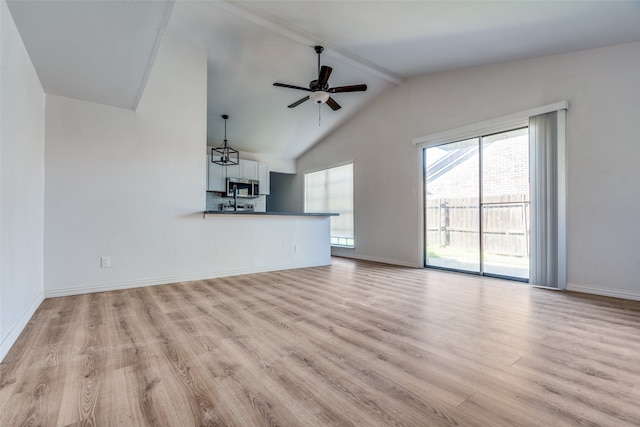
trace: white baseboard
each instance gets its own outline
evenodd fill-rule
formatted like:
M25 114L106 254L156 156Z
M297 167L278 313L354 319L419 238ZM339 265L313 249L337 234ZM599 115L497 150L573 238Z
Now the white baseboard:
M411 263L403 261L389 259L358 255L347 253L341 252L339 253L332 253L332 256L363 260L365 261L369 261L400 266L412 268L419 268L422 266Z
M23 314L21 318L13 326L9 332L0 342L0 362L2 362L34 314L37 309L44 300L44 293L42 290L37 296L30 306Z
M596 286L583 285L579 284L572 283L568 283L566 289L566 290L571 291L612 297L633 300L640 300L640 291L633 291L614 289L604 288Z
M298 263L266 267L259 267L204 273L162 277L132 281L118 283L104 284L88 285L69 288L45 290L44 296L47 298L67 296L134 288L192 281L212 279L216 278L258 273L281 270L322 266L330 264L330 260L327 262L303 263Z

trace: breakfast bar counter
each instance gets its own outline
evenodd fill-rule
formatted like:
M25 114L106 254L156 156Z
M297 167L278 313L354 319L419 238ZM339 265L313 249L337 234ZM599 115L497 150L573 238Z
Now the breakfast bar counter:
M213 239L208 242L212 251L218 254L212 261L219 264L218 268L224 270L224 275L232 275L297 268L331 265L330 218L339 214L327 213L229 211L213 210L203 212L204 220L210 224Z
M204 217L209 218L222 215L236 215L259 216L287 216L310 217L321 217L338 216L338 213L311 213L289 212L279 212L269 211L265 212L243 211L225 211L213 210L211 211L204 211Z

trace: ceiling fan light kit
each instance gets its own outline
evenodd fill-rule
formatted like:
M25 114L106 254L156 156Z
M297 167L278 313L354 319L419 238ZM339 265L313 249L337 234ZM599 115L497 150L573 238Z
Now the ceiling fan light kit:
M313 92L309 95L309 99L318 104L326 103L329 98L329 93L322 91L316 91L314 92Z
M317 104L321 104L325 103L334 111L342 107L329 95L333 93L342 93L363 91L367 90L367 84L360 84L331 88L327 82L332 72L332 68L327 66L321 66L320 60L320 56L324 49L322 46L315 46L314 49L318 56L318 75L317 79L310 82L308 88L304 87L280 83L274 83L273 86L282 87L310 92L310 94L288 105L288 108L294 108L306 101L311 100Z
M224 140L223 145L216 148L212 147L211 152L211 161L216 164L224 166L230 166L239 164L239 151L232 148L228 145L226 124L229 117L230 116L225 114L221 116L224 120L225 125L224 126Z

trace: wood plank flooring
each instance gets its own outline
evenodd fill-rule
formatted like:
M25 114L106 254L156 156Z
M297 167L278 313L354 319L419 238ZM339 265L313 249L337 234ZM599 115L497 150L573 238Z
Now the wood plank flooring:
M332 266L284 271L45 300L0 367L0 426L42 425L47 426L385 426L640 426L640 302L543 290L512 282L335 258Z

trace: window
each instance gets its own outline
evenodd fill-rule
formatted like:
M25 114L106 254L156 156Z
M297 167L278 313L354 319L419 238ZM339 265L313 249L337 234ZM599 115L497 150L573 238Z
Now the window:
M337 213L340 215L331 217L331 245L353 247L354 243L353 170L353 163L345 165L305 174L305 212L320 212Z

